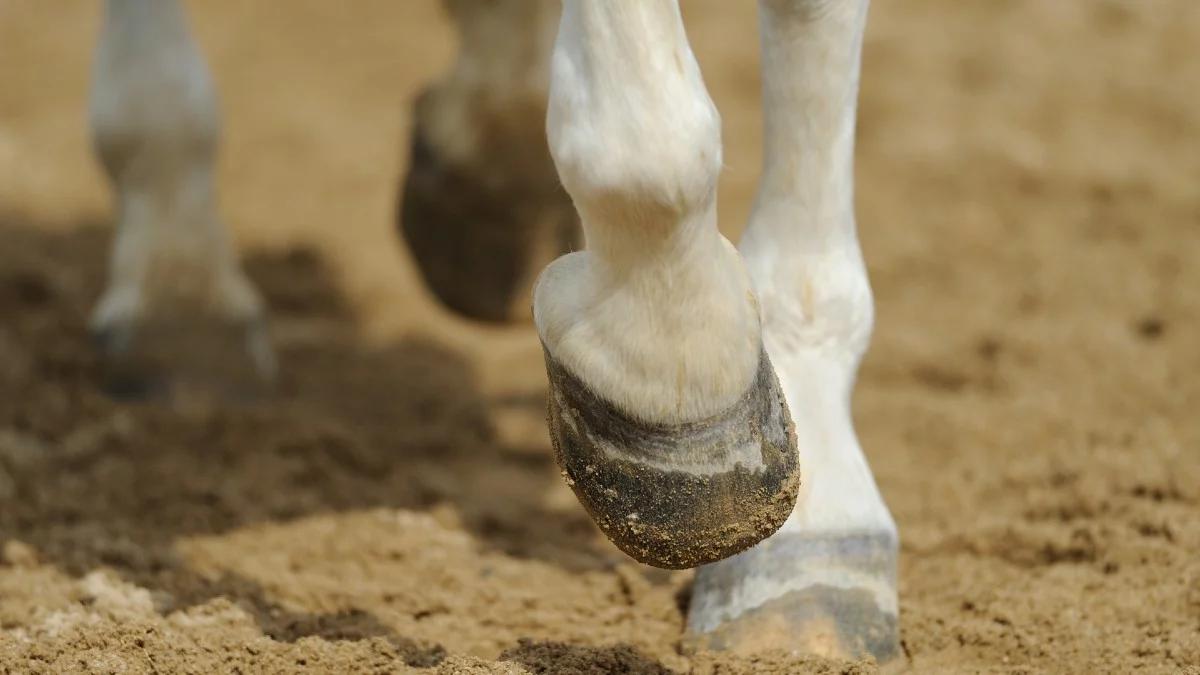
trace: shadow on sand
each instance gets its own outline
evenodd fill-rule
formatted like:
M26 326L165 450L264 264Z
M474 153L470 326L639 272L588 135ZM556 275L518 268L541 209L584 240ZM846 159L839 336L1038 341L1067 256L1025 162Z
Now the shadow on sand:
M565 513L544 508L544 494L560 480L548 451L502 447L494 440L483 401L464 362L434 345L409 342L372 350L355 337L353 316L314 254L304 251L250 259L246 267L269 301L283 372L278 391L263 401L182 409L164 404L115 402L99 388L99 362L85 332L86 318L103 284L109 231L91 226L54 234L9 218L0 221L6 247L0 253L0 489L0 540L17 539L34 547L42 560L76 576L103 566L167 599L162 611L179 610L224 595L251 613L267 635L283 641L313 635L334 639L388 638L413 666L435 665L445 653L438 645L416 645L362 611L318 616L287 611L269 601L256 583L236 577L204 578L187 569L172 548L181 537L218 534L255 523L280 522L316 514L378 507L423 510L448 503L482 547L518 557L536 558L574 572L610 568L615 550L603 546L582 509ZM595 659L642 657L596 652ZM531 642L515 649L517 658L536 648Z

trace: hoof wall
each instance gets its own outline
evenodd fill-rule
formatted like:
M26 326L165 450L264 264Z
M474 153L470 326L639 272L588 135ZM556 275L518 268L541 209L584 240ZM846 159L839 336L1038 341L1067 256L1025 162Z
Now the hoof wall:
M743 551L776 532L792 511L800 484L794 428L780 386L765 352L761 356L758 375L745 395L727 411L703 421L672 425L647 423L633 418L598 396L546 352L549 381L549 425L558 463L566 480L598 526L621 550L641 562L661 568L682 569L713 562Z
M544 147L513 138L509 152L503 139L491 138L489 142L502 145L469 164L452 164L429 142L419 121L412 138L409 170L402 187L399 222L401 232L428 287L449 309L476 320L499 322L528 319L529 293L536 271L575 246L579 232L571 202L558 183L544 140L544 125L532 124ZM418 103L418 118L428 95ZM512 131L494 134L508 138Z
M688 648L747 653L783 649L798 653L849 659L872 657L882 665L900 656L896 585L897 540L893 531L842 535L806 535L785 530L755 549L738 556L698 570L689 611L687 644Z
M93 340L101 356L103 387L111 397L127 400L173 400L189 399L251 400L266 394L274 381L276 365L265 324L261 319L249 322L236 322L212 316L199 315L188 317L174 315L170 317L102 327L93 331Z

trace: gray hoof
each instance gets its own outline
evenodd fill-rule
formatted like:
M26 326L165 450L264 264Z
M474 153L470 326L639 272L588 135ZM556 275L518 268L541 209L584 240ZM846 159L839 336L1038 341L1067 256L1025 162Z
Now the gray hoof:
M872 657L882 665L900 656L896 577L898 541L894 531L881 530L816 534L786 530L744 554L698 569L693 587L685 644L688 648L749 653L785 647L795 652L850 659Z
M92 330L92 339L101 357L102 387L114 398L136 400L171 400L181 397L200 397L230 400L253 399L265 394L273 385L277 367L265 320L260 317L245 321L235 321L198 312L189 316L177 312L167 316L98 327Z
M558 463L568 484L599 527L621 550L641 562L661 568L682 569L717 561L749 548L777 531L792 511L800 484L795 432L781 388L765 351L761 355L758 375L745 395L725 412L705 420L681 424L653 424L634 419L597 395L545 351L549 383L549 425Z

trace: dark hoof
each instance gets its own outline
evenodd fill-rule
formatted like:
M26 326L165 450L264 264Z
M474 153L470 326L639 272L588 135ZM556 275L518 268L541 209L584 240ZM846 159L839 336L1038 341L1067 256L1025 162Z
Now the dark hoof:
M267 393L272 386L276 367L264 320L258 319L248 322L236 322L198 313L188 318L180 315L98 328L92 331L93 342L101 357L101 384L108 395L121 400L172 400L195 397L225 400L253 400Z
M419 121L413 133L408 174L403 185L399 215L399 227L429 288L452 310L475 319L499 322L527 319L532 281L545 265L573 248L580 234L571 200L559 184L545 141L543 110L530 111L526 118L488 126L490 132L477 160L469 164L454 164L445 159L428 140ZM426 94L417 102L418 119L431 94ZM512 129L527 127L537 133L519 134Z
M652 424L636 420L600 398L545 351L549 381L549 425L557 459L565 479L597 524L619 548L642 563L669 569L691 568L722 559L749 548L774 533L790 515L797 497L799 474L795 432L784 397L765 351L761 357L757 378L743 397L727 411L703 421L674 425Z

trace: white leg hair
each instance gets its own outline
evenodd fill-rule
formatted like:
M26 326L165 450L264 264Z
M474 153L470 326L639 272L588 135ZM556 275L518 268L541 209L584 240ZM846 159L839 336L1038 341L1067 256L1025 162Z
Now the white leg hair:
M105 17L94 61L89 116L96 151L112 183L117 214L117 230L110 263L110 280L90 323L111 353L127 346L134 327L176 295L191 295L234 324L246 323L246 349L259 373L271 377L275 364L262 317L263 301L241 270L217 210L214 169L219 132L215 89L203 57L191 36L181 0L106 0ZM532 384L511 384L513 369L539 368L543 354L527 329L483 326L452 314L427 291L406 252L401 254L403 278L394 290L403 300L405 311L391 315L381 333L422 335L440 341L475 365L481 389L500 398L519 398L531 393ZM558 12L545 0L526 7L522 1L449 0L469 41L500 32L498 25L536 21L527 31L541 42L486 59L478 49L465 49L456 67L454 104L438 111L449 117L466 114L465 101L484 90L493 105L499 88L480 81L502 76L515 86L504 91L528 98L531 89L544 97L546 60L552 31L545 26ZM458 143L456 150L470 153L475 145Z
M764 101L764 172L751 220L740 245L762 305L764 342L777 371L795 422L802 475L801 492L794 512L777 534L753 550L700 570L689 618L689 631L722 648L752 648L773 642L804 651L871 653L882 660L895 655L897 606L895 582L896 529L862 453L851 421L850 398L858 364L867 347L873 320L872 297L856 235L853 202L853 146L858 77L868 0L760 0ZM846 589L844 596L817 590L824 588ZM853 598L855 607L829 607Z
M92 329L118 350L126 345L135 324L181 295L197 301L206 309L246 330L246 348L261 374L270 377L275 365L261 322L263 307L260 297L243 274L215 209L214 168L218 129L215 95L207 68L191 38L182 6L177 0L108 0L94 65L89 115L95 148L114 188L118 223L111 261L109 286L92 316Z
M792 523L810 532L821 530L844 531L848 524L866 527L893 526L857 442L850 416L850 398L857 368L868 345L873 321L872 297L855 230L853 202L853 148L860 48L867 7L867 0L826 0L819 2L788 0L762 0L765 141L763 177L754 210L740 246L762 304L765 340L788 397L797 426L806 480Z
M551 65L551 87L547 125L551 152L561 178L581 217L587 250L560 258L543 273L534 292L535 321L548 351L595 392L629 414L642 420L673 423L702 419L727 408L750 388L758 367L761 344L758 311L748 276L733 246L717 232L715 213L716 183L721 164L720 121L685 35L676 0L566 0Z
M430 140L447 154L447 159L459 163L472 163L482 152L481 148L490 142L486 135L490 126L477 119L484 115L500 117L528 112L524 106L528 104L535 110L544 106L548 85L548 62L560 14L558 4L552 0L443 0L459 31L459 50L451 70L441 82L440 96L430 104L430 114L424 118L429 125Z
M586 250L559 258L544 271L534 290L535 322L547 354L550 432L564 476L600 528L623 550L642 562L670 568L694 567L746 549L773 533L791 513L798 483L795 437L779 383L763 349L757 301L738 252L717 230L715 198L721 162L720 121L688 44L677 0L566 0L552 60L547 127L551 156L584 226Z

